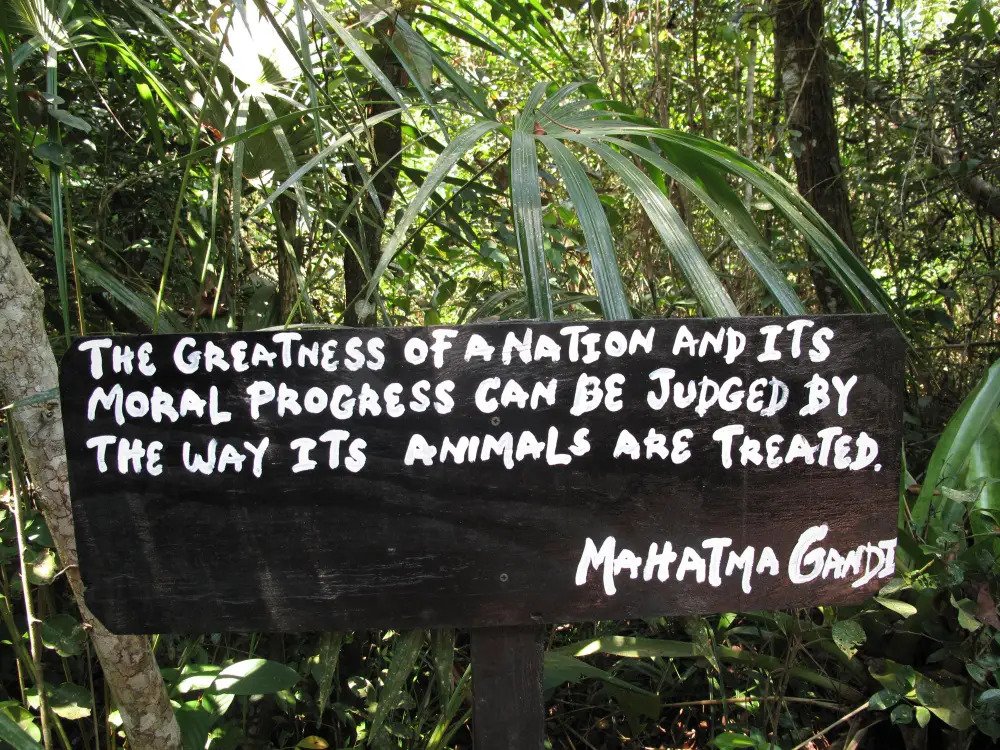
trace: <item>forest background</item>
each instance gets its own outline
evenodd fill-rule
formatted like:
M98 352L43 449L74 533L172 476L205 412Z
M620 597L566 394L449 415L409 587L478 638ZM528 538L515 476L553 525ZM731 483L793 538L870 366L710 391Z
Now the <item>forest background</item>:
M548 632L545 661L547 740L553 748L987 748L1000 740L1000 541L1000 364L1000 272L997 265L1000 189L1000 44L997 7L984 0L774 0L770 3L650 0L463 0L385 5L318 1L6 0L0 5L0 346L0 745L29 749L416 748L470 747L470 676L467 635L450 631L114 637L80 608L54 364L73 335L85 333L249 330L284 325L413 325L523 318L624 318L869 311L890 313L909 340L904 480L900 488L900 573L867 605L558 626Z

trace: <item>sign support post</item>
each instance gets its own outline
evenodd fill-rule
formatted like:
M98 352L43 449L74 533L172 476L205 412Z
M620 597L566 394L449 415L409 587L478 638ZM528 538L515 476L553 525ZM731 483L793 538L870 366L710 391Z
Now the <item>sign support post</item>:
M544 629L542 625L532 624L523 626L483 627L471 629L471 647L473 678L473 722L475 750L538 750L544 743L544 710L542 692Z

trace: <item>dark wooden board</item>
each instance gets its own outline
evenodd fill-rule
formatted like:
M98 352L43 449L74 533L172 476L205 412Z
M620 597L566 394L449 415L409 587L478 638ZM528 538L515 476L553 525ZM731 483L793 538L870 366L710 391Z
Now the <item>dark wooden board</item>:
M758 361L768 325L787 326L793 319L759 318L580 323L609 343L653 330L651 352L570 362L568 323L504 323L441 329L302 330L286 369L274 332L192 335L181 353L246 342L249 357L257 343L279 354L274 367L181 374L173 363L182 335L93 337L76 341L61 363L61 389L76 532L87 602L106 625L116 632L294 631L377 627L490 626L856 602L885 582L877 576L857 587L854 574L792 583L787 574L790 555L807 529L827 525L826 538L809 548L847 550L894 540L900 463L903 343L889 320L875 315L810 317L797 357L791 356L789 331L777 338L780 360ZM722 467L714 430L735 423L757 438L802 433L817 443L817 431L836 426L854 437L863 431L878 444L878 459L858 471L804 463ZM403 457L414 432L436 445L445 437L533 433L544 442L550 426L559 429L558 453L565 453L577 429L587 428L590 451L561 466L528 457L508 469L496 458L462 463L404 466ZM650 372L671 367L677 380L777 377L790 388L787 406L772 416L715 407L700 416L689 408L650 409L645 394L656 387ZM389 383L401 384L404 413L339 419L329 411L278 418L272 402L251 420L247 390L257 380L306 392L368 383L381 397ZM704 539L730 537L732 550L772 548L781 571L754 574L745 594L738 568L716 581L676 580L677 559L666 581L643 579L649 544L670 541L679 557L687 544L709 558ZM88 402L96 387L111 389L151 394L156 386L176 399L188 388L207 398L213 386L230 420L219 424L190 413L175 422L126 417L122 426L102 407L88 420ZM481 413L472 400L478 384L488 377L518 380L528 391L535 381L557 380L555 405ZM191 473L181 463L184 442L201 452L208 443L256 444L268 437L260 478L253 475L249 455L241 472ZM325 442L312 451L317 468L295 473L291 441L340 429L366 441L363 469L329 468ZM113 448L104 473L86 442L97 435L161 443L161 474L119 472ZM668 436L683 428L692 430L688 460L612 458L619 431L629 429L641 442L652 428ZM627 568L612 579L617 593L608 595L601 571L590 570L582 586L574 580L588 537L598 549L613 535L617 553L626 547L643 559L633 581ZM746 335L745 352L729 363L709 350L703 358L670 350L682 325L697 338L727 326ZM622 374L622 408L571 415L574 389L582 373L601 378ZM842 417L833 406L804 417L805 383L814 376L858 377ZM381 369L349 370L343 358L335 371L296 362L298 345L326 344L344 358L358 336L358 361L379 364L367 342L381 340ZM544 333L562 346L560 361L500 362L505 337L530 330L535 341ZM111 373L109 350L101 349L102 377L92 375L93 346L146 347L157 373ZM450 379L454 406L449 413L408 409L412 385L424 379L433 387ZM407 364L403 349L412 338L431 343L436 336L451 343L439 363ZM829 357L819 363L809 360L810 336L822 327L830 328ZM461 356L473 334L498 348L490 362Z

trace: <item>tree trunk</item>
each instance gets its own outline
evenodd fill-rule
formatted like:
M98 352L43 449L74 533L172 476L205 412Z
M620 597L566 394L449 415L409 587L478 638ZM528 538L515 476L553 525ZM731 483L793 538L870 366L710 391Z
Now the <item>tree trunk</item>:
M344 323L349 326L372 326L375 321L375 308L371 301L364 299L364 292L377 262L386 216L396 190L399 171L399 152L402 144L401 115L395 115L372 127L372 156L366 168L379 202L376 206L365 184L366 175L355 167L348 167L347 174L348 180L360 194L358 204L344 227L345 236L349 239L349 246L345 247L344 264L345 304ZM396 62L386 42L380 41L371 55L394 87L402 84L404 73L402 67ZM381 88L373 88L370 92L372 102L368 108L368 117L375 116L396 106Z
M786 119L796 169L798 189L853 252L857 251L846 185L842 173L827 54L823 45L824 29L824 0L776 0L773 5L776 67L780 72ZM846 297L829 271L815 256L811 256L811 274L818 301L825 312L847 312L848 308Z
M113 694L132 750L181 750L180 731L147 638L137 636L118 636L110 633L86 607L83 597L83 586L77 565L77 554L67 478L67 464L61 414L57 398L41 403L25 405L7 412L20 440L38 503L52 536L59 557L102 666L105 679ZM42 320L43 293L26 268L4 225L0 221L0 338L4 351L0 359L0 396L5 403L15 402L57 387L57 367Z

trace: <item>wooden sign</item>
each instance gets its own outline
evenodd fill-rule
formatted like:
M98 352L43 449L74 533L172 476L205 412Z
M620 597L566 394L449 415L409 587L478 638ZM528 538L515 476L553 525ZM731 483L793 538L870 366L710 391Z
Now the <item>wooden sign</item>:
M893 573L901 439L903 343L889 320L875 315L794 318L685 319L621 322L512 323L426 328L303 330L221 334L87 337L77 340L61 363L61 390L77 541L88 606L115 632L305 631L366 628L489 627L860 601Z

